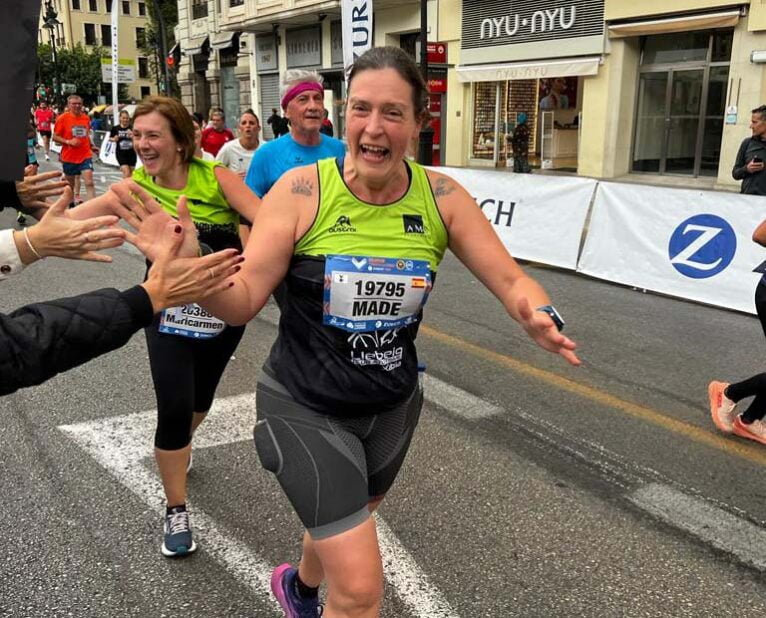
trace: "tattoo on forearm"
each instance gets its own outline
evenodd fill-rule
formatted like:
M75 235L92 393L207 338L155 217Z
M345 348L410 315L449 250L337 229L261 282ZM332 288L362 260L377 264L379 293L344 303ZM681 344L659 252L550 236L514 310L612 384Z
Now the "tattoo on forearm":
M447 179L440 178L436 181L436 185L434 188L434 196L438 198L448 195L454 191L455 189L454 185Z
M313 184L308 179L304 178L298 178L293 181L292 186L292 193L307 196L311 196L313 192Z

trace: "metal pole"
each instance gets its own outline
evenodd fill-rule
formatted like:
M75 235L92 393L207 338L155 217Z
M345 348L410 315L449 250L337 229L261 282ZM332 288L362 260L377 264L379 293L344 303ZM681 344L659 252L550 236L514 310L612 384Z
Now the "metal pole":
M427 0L420 0L420 15L421 19L420 36L420 62L421 72L424 80L428 83L428 59L427 52L428 30L428 21ZM429 123L420 131L418 154L418 162L423 165L431 165L433 158L433 130Z
M161 59L161 64L163 69L164 85L164 93L166 96L170 96L170 84L169 69L167 63L167 43L165 23L163 14L160 9L159 0L153 0L153 3L159 24L160 36L160 47L159 52Z
M112 126L119 126L119 82L118 78L119 70L119 39L118 16L118 8L119 2L113 0L111 16L111 28L112 66L112 85L111 89L112 101Z
M53 85L54 99L57 106L61 103L60 94L60 84L57 60L56 45L56 38L53 29L51 29L51 43L53 63L54 67Z

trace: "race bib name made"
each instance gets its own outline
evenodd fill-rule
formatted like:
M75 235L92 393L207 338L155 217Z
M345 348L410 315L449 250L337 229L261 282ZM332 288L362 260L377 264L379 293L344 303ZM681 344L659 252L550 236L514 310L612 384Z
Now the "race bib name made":
M399 328L416 322L420 311L424 305L431 288L431 275L428 261L420 260L331 255L326 257L324 285L323 323L351 332L368 332L383 329Z
M195 303L183 306L170 308L163 310L160 317L159 332L197 339L208 339L219 335L227 325Z

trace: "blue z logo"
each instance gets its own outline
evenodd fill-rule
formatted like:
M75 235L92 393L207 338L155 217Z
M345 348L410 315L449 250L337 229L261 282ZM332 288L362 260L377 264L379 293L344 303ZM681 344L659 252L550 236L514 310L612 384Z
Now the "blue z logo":
M702 279L712 277L726 269L733 260L737 246L736 235L732 227L723 219L715 215L701 214L688 219L677 227L670 239L669 246L669 255L671 263L678 272L685 276L696 279Z

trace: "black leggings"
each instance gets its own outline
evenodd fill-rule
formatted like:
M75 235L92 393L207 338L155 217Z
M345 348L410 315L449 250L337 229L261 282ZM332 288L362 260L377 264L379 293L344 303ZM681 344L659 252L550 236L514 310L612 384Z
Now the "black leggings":
M190 443L193 412L207 412L212 404L217 386L229 360L243 335L246 326L233 327L228 325L217 337L201 340L159 332L159 314L150 327L145 329L152 376L154 383L158 412L158 419L155 437L155 447L165 450L176 450L184 448Z
M735 402L754 396L753 400L748 408L741 416L744 422L749 424L756 420L761 420L766 414L766 373L761 373L745 380L728 386L725 393L728 398ZM762 281L756 286L755 299L756 311L766 338L766 284Z

